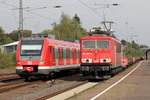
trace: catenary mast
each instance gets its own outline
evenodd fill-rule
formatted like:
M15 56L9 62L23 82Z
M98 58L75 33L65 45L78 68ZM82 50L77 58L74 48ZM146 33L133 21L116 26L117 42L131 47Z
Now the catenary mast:
M22 39L23 35L23 5L22 0L20 0L19 3L19 29L18 27L19 33L19 40Z

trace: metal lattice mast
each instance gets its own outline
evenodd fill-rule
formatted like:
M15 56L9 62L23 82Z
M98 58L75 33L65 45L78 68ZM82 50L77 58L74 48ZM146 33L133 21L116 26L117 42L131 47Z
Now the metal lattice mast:
M22 0L20 0L19 3L19 40L22 39L23 35L23 5Z

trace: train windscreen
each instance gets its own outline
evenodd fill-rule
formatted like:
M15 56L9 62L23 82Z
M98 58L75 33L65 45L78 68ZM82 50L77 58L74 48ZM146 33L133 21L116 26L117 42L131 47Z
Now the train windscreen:
M33 44L35 45L31 44L22 44L21 47L21 55L26 56L31 55L35 56L33 55L40 56L41 55L42 45L43 44Z
M109 49L110 47L110 42L106 40L101 40L95 41L97 40L93 40L89 41L83 41L83 45L82 43L83 47L81 48L86 49Z

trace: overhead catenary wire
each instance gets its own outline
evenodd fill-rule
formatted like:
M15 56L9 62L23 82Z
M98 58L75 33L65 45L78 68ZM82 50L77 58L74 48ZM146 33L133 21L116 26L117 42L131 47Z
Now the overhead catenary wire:
M25 11L32 14L43 18L49 20L53 20L48 17L38 14L37 14L33 12L27 11L29 10L23 10ZM7 3L2 1L0 1L0 3L1 3L13 8L17 8L17 7Z
M15 7L15 6L5 3L5 1L0 1L0 3L2 3L7 9L11 10L10 6L11 7ZM12 10L12 15L13 15L15 20L13 21L9 19L3 19L8 21L11 22L15 22L16 24L16 28L17 26L16 16L14 12ZM6 13L8 12L4 12ZM4 14L6 15L8 14ZM5 18L6 18L6 17L5 16ZM5 27L5 26L4 25L4 27ZM8 29L8 26L7 27ZM12 27L11 26L11 28L12 28Z
M92 8L85 3L80 0L78 0L80 3L87 7L91 10L102 19L102 16L98 13Z
M0 3L4 4L11 7L16 8L16 6L14 6L3 1L0 1Z

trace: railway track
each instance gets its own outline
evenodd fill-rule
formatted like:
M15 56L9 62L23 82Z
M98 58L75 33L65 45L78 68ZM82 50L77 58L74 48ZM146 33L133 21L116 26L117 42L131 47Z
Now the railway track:
M42 81L29 82L21 81L17 81L19 82L15 82L7 84L0 85L0 94L2 94L2 93L10 91L16 89L29 85L38 84L38 83L42 83Z
M17 89L25 86L28 86L28 85L39 84L39 83L44 83L45 82L46 83L47 81L41 81L42 80L34 81L34 82L26 82L24 80L16 81L16 82L12 82L7 84L2 84L2 85L0 85L0 94L10 91L11 91L15 89ZM6 77L6 78L2 78L0 79L2 81L2 80L4 81L5 80L6 81L6 80L9 81L9 79L14 79L14 78L18 78L18 77L11 77L11 78ZM63 78L68 78L73 76L65 76L61 78L60 77L55 80L59 80ZM20 77L19 78L20 78ZM48 80L49 81L49 80Z
M11 75L16 75L16 73L0 73L0 76L4 76Z
M15 95L14 100L15 98L20 96L21 95L17 93L19 92L17 91L22 91L20 92L19 93L23 93L23 95L25 91L25 95L28 95L26 91L30 91L32 92L34 91L38 93L38 86L39 88L39 94L41 89L47 89L43 87L48 87L46 86L50 87L50 91L51 89L51 88L55 90L50 92L51 93L53 93L47 96L47 94L43 94L39 96L41 96L40 99L38 95L37 98L35 95L35 98L33 96L33 99L37 99L42 100L44 99L42 98L49 98L64 92L79 86L86 83L82 82L83 80L83 78L82 77L78 78L77 77L81 76L79 75L81 74L75 74L77 75L67 76L61 77L57 77L54 82L54 83L55 84L51 83L51 80L39 81L30 82L26 82L23 80L18 80L12 83L12 82L8 84L8 83L0 85L0 95L2 95L2 98L6 98L5 96L16 92L16 97ZM70 84L70 87L65 85L63 86L66 86L65 89L61 89L61 88L57 90L57 93L55 89L56 87L57 89L57 86L65 84L68 84L70 81L76 81L76 78L80 81L77 83L75 82L76 85L72 84L71 86ZM34 90L29 90L32 85L35 87L37 88ZM67 81L68 83L66 83ZM48 91L47 93L49 93ZM12 96L11 98L13 98ZM72 86L73 85L75 86Z
M87 79L86 81L84 81L69 87L67 87L64 89L62 89L56 92L46 95L36 99L37 100L44 100L52 97L62 93L70 90L80 86L84 84L88 83Z
M13 80L17 79L21 79L20 78L16 73L0 73L0 82L5 81Z
M15 75L16 76L4 77L0 78L0 82L5 81L12 80L21 79L19 76Z

